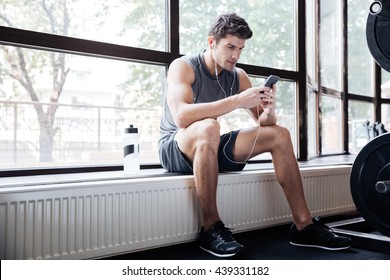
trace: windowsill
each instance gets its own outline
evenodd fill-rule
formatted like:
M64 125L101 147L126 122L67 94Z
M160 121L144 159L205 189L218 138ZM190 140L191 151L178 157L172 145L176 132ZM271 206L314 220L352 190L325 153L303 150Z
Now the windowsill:
M6 177L0 178L0 188L7 187L14 187L38 185L52 184L69 183L95 181L120 180L130 179L151 178L155 177L176 176L181 175L177 173L168 173L164 168L155 168L151 169L142 169L139 175L130 176L124 174L122 170L114 171L87 172L81 173L57 174L44 175L24 176ZM334 156L330 156L317 158L303 162L299 162L299 168L322 166L348 165L352 164L356 156L357 155L338 155ZM274 168L272 162L268 163L252 163L247 165L242 172L258 170L270 170Z

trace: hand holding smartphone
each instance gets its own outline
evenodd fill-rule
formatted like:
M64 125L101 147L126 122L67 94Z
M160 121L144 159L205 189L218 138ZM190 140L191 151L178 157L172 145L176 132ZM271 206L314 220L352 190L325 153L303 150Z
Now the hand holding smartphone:
M270 75L266 80L264 84L264 87L268 87L268 88L272 89L272 86L277 83L280 78L279 77L279 76L274 75ZM265 104L269 104L269 100L271 97L269 96L267 97L261 98L262 102L266 102ZM264 93L264 91L259 92L262 93ZM265 101L264 100L265 98Z
M280 78L279 76L274 75L270 75L266 80L264 84L265 87L268 87L272 89L272 86L277 83Z

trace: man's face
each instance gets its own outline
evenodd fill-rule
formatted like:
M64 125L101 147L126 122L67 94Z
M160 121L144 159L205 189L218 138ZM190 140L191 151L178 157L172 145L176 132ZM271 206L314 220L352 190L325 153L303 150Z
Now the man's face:
M221 39L218 44L214 47L214 59L219 67L232 72L235 66L238 61L242 51L245 46L245 39L241 39L235 36L231 35L227 35L227 37Z

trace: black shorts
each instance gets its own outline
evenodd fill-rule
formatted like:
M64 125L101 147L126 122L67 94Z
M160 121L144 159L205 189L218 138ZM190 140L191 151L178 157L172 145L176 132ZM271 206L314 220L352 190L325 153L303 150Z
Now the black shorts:
M173 134L160 145L159 153L160 159L162 166L170 172L187 173L193 173L193 169L189 162L185 158L181 152L174 138L176 134ZM245 163L238 163L234 162L234 158L232 150L236 141L239 130L237 130L220 136L220 141L218 153L218 160L219 172L234 171L241 171L245 167Z

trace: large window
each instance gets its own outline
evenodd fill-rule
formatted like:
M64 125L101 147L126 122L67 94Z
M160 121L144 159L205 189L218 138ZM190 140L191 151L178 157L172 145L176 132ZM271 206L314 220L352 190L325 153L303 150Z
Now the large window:
M357 153L363 144L359 122L365 119L376 121L380 117L387 128L390 124L390 74L374 70L374 62L365 43L365 22L367 17L369 0L325 0L321 1L277 0L262 1L252 0L201 1L189 0L132 0L94 1L93 5L81 0L58 0L27 1L9 0L0 2L0 159L0 170L15 169L41 169L77 167L95 168L105 166L121 169L122 159L122 137L124 128L131 124L139 128L140 135L141 165L159 165L157 149L161 108L167 69L171 62L182 55L198 53L207 48L207 34L210 23L221 13L234 12L245 18L255 34L247 43L238 64L249 74L253 85L260 86L267 75L274 74L281 76L278 86L277 107L278 122L290 130L295 151L299 159L330 154L348 152ZM229 130L255 124L243 110L220 119ZM382 77L382 95L376 92L378 78ZM266 155L255 159L270 159ZM380 104L380 111L373 105Z
M131 124L139 128L141 164L158 163L157 143L161 113L161 102L167 66L179 53L168 54L172 50L178 50L183 55L202 51L206 46L208 28L211 22L218 14L229 11L237 13L247 19L254 32L254 37L248 41L240 63L287 70L295 70L296 30L296 1L292 0L262 2L250 0L244 2L228 1L223 3L206 1L172 1L156 0L152 1L130 0L96 1L91 6L81 0L43 1L20 1L13 0L0 2L0 25L13 28L18 40L0 45L0 138L0 156L3 160L0 164L0 169L21 168L109 165L122 165L122 137L124 128ZM280 123L290 128L295 148L297 141L296 110L295 101L297 97L295 80L279 82L278 112ZM246 112L234 112L229 118L228 125L230 129L253 124ZM249 68L248 74L253 75L253 84L261 85L265 76L275 72L271 70L252 72ZM16 41L33 35L25 34L23 30L32 31L45 39L35 39L28 48ZM175 9L179 10L179 26L172 25L174 14ZM173 45L176 34L179 38L179 47ZM176 27L180 34L173 33Z
M2 132L0 136L1 145L0 152L1 156L0 169L14 165L21 167L33 167L37 165L63 165L101 163L120 163L122 159L122 139L124 128L131 124L139 128L141 143L141 158L143 162L158 162L157 148L153 140L157 138L159 133L157 124L160 117L159 109L161 96L164 87L165 67L105 59L11 47L2 47L2 53L6 59L2 64L1 70L2 74L0 122ZM27 62L23 67L20 58Z
M120 165L122 161L122 140L124 128L131 124L139 128L141 142L140 146L142 163L158 163L157 140L159 135L160 107L166 72L166 65L137 62L121 59L99 58L100 49L114 48L113 52L115 57L115 48L122 52L121 46L127 46L164 51L168 50L167 35L166 2L161 0L151 1L94 1L93 5L84 1L63 0L59 1L15 1L0 2L0 25L42 33L66 36L55 40L65 40L66 46L73 45L71 38L88 39L75 46L73 50L80 49L80 55L59 51L45 51L18 46L0 45L0 145L0 169L16 167L30 168L41 167L112 164ZM82 54L82 48L90 42L94 43L88 56ZM99 46L98 42L109 42L117 45ZM40 48L46 44L40 42Z
M375 115L374 104L379 95L375 92L377 88L374 83L374 62L367 46L366 39L366 23L369 5L372 1L365 0L355 1L348 0L346 1L326 0L320 2L320 58L321 116L321 154L329 154L349 152L354 154L358 153L367 141L363 124L367 121L372 124L381 116ZM329 135L330 128L332 128L333 134Z

